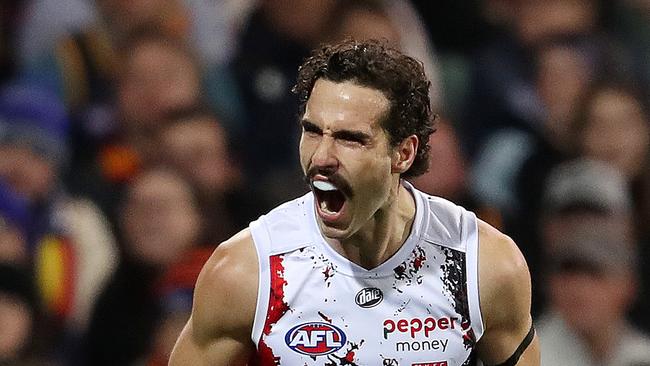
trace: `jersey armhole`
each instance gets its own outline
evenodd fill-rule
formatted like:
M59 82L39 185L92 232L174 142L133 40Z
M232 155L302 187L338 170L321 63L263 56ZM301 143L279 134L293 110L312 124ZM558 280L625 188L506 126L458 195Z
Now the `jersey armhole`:
M251 223L250 226L252 236L258 259L258 270L259 274L258 283L258 289L255 315L252 328L251 339L257 349L260 341L266 319L270 294L270 263L269 259L270 245L270 240L265 226L262 222L263 218Z
M479 284L479 260L478 256L479 250L479 244L478 225L476 216L470 212L466 212L463 224L464 239L466 243L466 268L468 299L468 303L471 326L474 332L476 343L480 339L484 331L484 326L480 307Z

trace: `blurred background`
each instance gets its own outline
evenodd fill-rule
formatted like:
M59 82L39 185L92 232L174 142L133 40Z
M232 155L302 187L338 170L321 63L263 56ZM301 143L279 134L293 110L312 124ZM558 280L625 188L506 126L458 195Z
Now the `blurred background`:
M533 278L533 313L542 345L544 365L650 366L650 249L650 119L650 0L442 0L432 1L384 0L1 0L0 9L0 365L164 365L175 340L190 313L193 285L199 270L216 245L277 204L306 192L298 164L297 102L290 92L298 66L315 46L346 37L381 38L422 61L430 78L433 109L439 114L438 130L431 138L432 167L428 173L413 182L421 190L459 202L512 237L526 256Z

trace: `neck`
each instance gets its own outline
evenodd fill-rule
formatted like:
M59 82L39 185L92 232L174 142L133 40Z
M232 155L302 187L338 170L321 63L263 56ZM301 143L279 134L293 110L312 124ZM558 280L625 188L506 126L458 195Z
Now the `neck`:
M607 362L616 346L617 341L620 339L621 329L615 326L605 331L598 331L590 332L587 334L583 334L583 339L589 350L592 357L595 362L602 363Z
M416 207L414 197L399 181L391 193L387 204L378 210L364 227L351 237L341 242L331 243L336 250L353 262L367 269L375 268L389 258L399 250L409 236L415 216Z

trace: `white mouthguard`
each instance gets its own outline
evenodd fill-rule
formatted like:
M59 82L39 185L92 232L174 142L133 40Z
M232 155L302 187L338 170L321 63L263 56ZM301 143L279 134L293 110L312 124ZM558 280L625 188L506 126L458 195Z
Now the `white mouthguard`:
M338 189L334 186L334 185L329 182L325 181L313 181L313 186L318 189L322 191L333 191Z

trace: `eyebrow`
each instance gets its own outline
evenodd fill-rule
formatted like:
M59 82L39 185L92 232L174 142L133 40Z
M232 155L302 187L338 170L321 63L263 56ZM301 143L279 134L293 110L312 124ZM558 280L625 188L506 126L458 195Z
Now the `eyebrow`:
M332 137L339 139L353 141L357 141L361 142L365 144L371 140L371 135L361 131L345 130L340 130L332 132ZM315 124L309 121L304 119L300 122L305 131L320 133L322 133L322 129Z
M315 124L305 119L302 119L300 123L304 130L307 131L312 132L316 132L321 133L322 131L322 129Z

